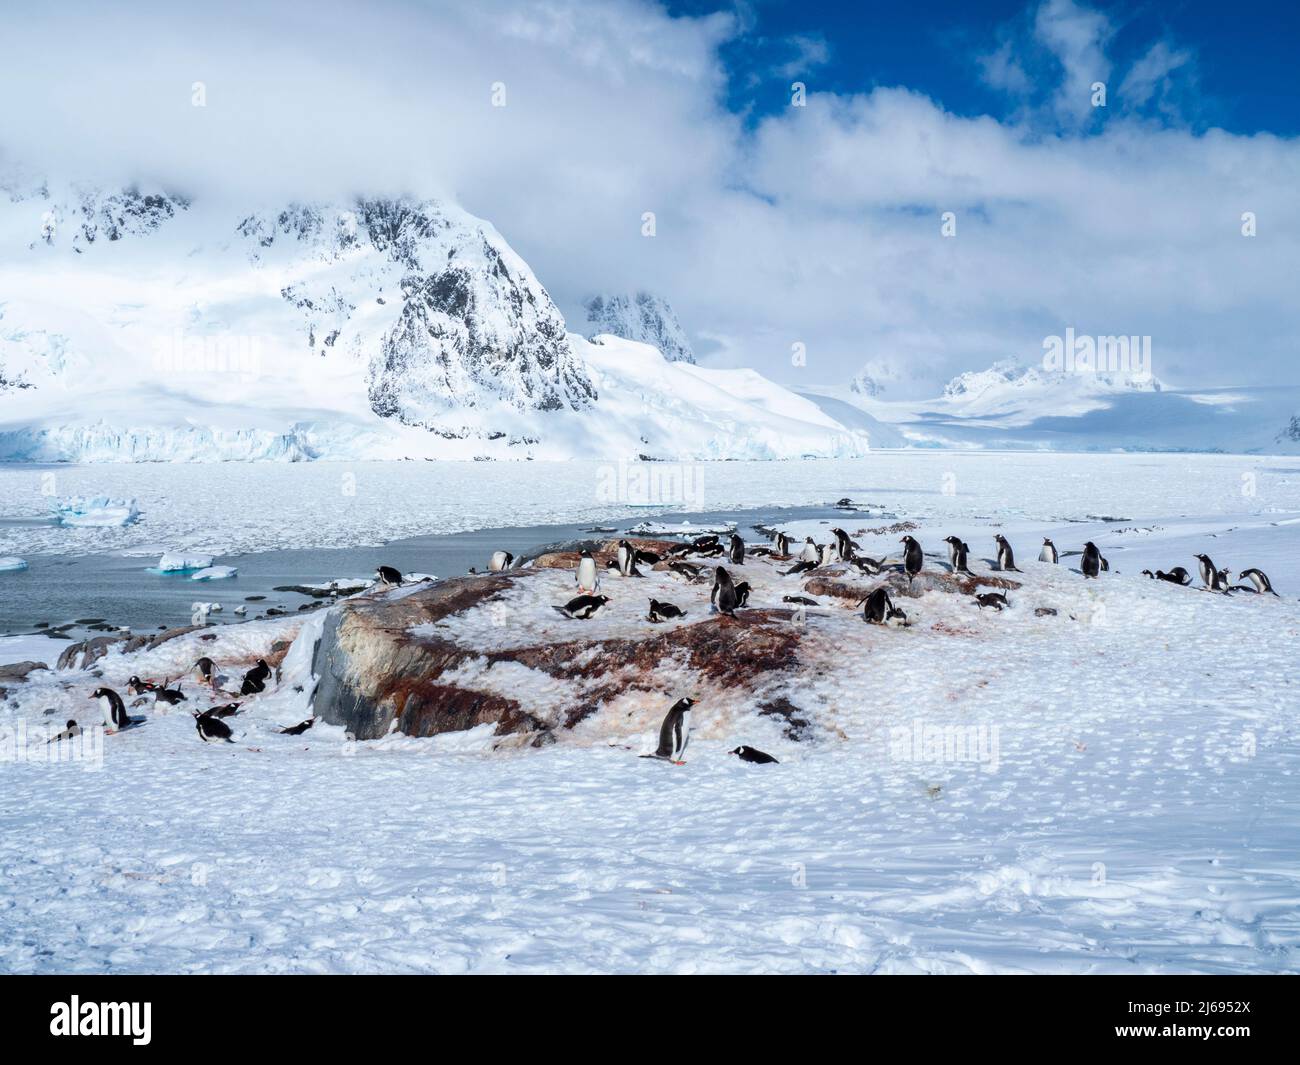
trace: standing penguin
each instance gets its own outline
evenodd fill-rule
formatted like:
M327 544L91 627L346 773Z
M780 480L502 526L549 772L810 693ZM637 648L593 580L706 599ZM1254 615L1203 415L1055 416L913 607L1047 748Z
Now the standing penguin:
M259 659L254 667L245 673L241 685L240 695L256 694L265 690L266 681L271 676L271 669L264 659Z
M717 607L719 612L734 617L734 612L739 604L739 597L728 573L723 567L719 566L714 570L714 582L711 592L710 602Z
M924 555L920 543L910 535L906 535L899 541L905 545L904 556L904 567L910 582L922 570Z
M1000 570L1019 572L1015 565L1013 552L1010 544L1002 534L996 534L995 539L998 546L997 557Z
M1040 552L1039 561L1054 564L1059 564L1059 554L1053 542L1050 538L1044 538L1042 550Z
M1256 592L1260 594L1272 594L1280 598L1273 588L1267 575L1257 568L1251 568L1240 572L1238 579L1248 579L1252 584Z
M853 542L847 533L842 528L833 528L832 532L836 540L836 546L840 561L851 562L854 556L854 546Z
M653 758L669 761L679 765L683 764L682 759L689 741L691 709L697 700L689 697L684 697L676 702L669 710L661 725L658 747L653 754L640 756L644 758Z
M811 536L805 537L805 544L800 555L800 561L806 562L819 563L821 556L820 551Z
M829 565L836 561L837 552L834 544L822 545L819 564L823 566Z
M635 551L627 540L619 540L617 546L616 556L618 572L623 576L630 576L635 567L636 555Z
M950 564L954 573L970 573L968 565L969 546L957 536L950 536L945 539L949 546Z
M402 582L402 577L400 571L390 566L382 565L376 570L376 578L381 586L399 586Z
M1081 565L1084 578L1097 578L1101 570L1101 558L1099 550L1093 542L1086 542Z
M204 656L197 660L192 669L196 670L204 683L211 687L215 687L215 666L213 660L209 657Z
M508 570L513 563L514 557L510 552L503 550L496 550L492 555L489 561L488 568L489 572L500 572Z
M743 540L736 534L732 533L730 539L727 555L730 562L735 565L744 565L745 548Z
M576 572L576 581L579 592L585 595L593 595L599 590L599 581L595 561L589 550L585 549L581 552Z
M860 601L858 605L863 605L863 612L864 620L871 624L886 624L889 620L898 619L906 623L906 615L902 610L895 607L886 588L882 586L876 589L867 597Z
M105 727L108 731L121 730L127 728L130 722L123 700L112 688L101 687L94 690L89 697L98 700L104 716Z
M791 543L789 536L783 532L778 532L775 537L774 546L776 553L785 556L790 555Z
M1202 554L1198 554L1194 556L1199 562L1199 569L1201 578L1205 587L1208 589L1214 590L1217 580L1217 575L1218 571L1213 562L1208 555Z
M744 581L735 583L735 590L737 598L737 608L746 607L751 590L749 583Z

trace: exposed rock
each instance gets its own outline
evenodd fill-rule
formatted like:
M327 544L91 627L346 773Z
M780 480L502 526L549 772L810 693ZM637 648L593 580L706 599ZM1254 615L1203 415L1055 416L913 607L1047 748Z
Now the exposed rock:
M537 569L515 571L449 580L408 591L351 598L330 609L312 669L320 677L313 699L314 712L328 723L342 725L358 739L378 738L395 727L408 736L429 736L494 722L498 734L572 728L613 696L651 681L657 668L669 663L719 687L743 687L761 676L794 669L801 630L790 622L793 610L750 609L734 617L715 615L665 631L648 625L642 638L581 638L533 643L487 651L436 632L436 623L475 608L538 574ZM479 659L488 667L508 661L560 680L577 681L573 700L529 709L514 699L446 677L458 667Z
M892 596L917 598L929 591L974 595L978 587L990 587L1007 590L1021 588L1021 582L992 574L966 575L924 569L910 581L901 567L883 572L877 577L834 576L828 567L810 571L810 576L803 585L808 595L829 596L858 602L882 584L888 588Z
M653 294L642 291L634 294L597 295L585 303L588 324L593 335L608 334L629 340L652 344L669 361L695 362L692 347L673 310L666 300Z
M24 680L29 673L39 670L46 670L50 667L45 663L33 661L23 661L6 665L0 665L0 682L5 681Z
M186 626L167 629L154 635L121 635L97 637L69 645L60 655L56 665L59 670L80 668L85 669L108 653L110 649L120 646L122 653L130 653L143 649L152 649L174 638L197 630L201 626Z

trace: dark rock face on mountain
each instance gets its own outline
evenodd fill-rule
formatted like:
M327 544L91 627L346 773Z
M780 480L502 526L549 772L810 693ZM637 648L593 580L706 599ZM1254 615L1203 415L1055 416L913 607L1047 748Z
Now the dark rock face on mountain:
M432 201L362 199L348 205L294 205L274 215L252 215L242 221L237 231L252 243L249 257L257 264L307 256L328 266L282 290L282 297L304 315L307 344L322 357L338 355L367 361L368 402L376 414L453 436L471 432L456 420L455 411L503 405L519 410L583 409L597 397L585 368L569 347L564 319L537 278L491 226L458 209Z
M625 339L651 344L669 361L695 362L694 352L673 310L666 300L656 295L642 291L634 294L599 295L592 298L585 304L590 335L609 334Z

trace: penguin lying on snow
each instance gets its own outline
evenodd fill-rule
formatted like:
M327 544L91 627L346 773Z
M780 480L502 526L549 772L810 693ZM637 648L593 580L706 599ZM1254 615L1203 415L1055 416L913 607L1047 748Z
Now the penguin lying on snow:
M681 577L690 582L694 582L699 580L703 572L703 567L682 561L677 561L669 564L669 572L676 576Z
M581 595L571 600L563 606L554 606L555 610L572 619L579 620L588 620L601 610L610 600L608 596L600 595Z
M204 742L233 742L231 729L225 722L215 717L195 712L196 731Z
M90 693L89 698L98 700L104 715L104 722L106 730L110 732L127 728L131 723L122 699L112 688L100 687Z
M803 596L787 595L783 597L783 602L803 606L811 606L815 607L821 605L817 600Z
M314 716L295 725L282 728L277 730L279 734L288 735L301 735L311 728L316 719Z
M696 699L685 697L676 702L669 710L661 725L658 747L654 753L640 757L669 761L678 765L684 764L682 759L689 741L691 708L695 705Z
M783 576L796 575L816 568L820 565L819 560L800 560L793 565L789 570L783 571L777 571Z
M1005 593L990 592L977 595L975 599L976 604L982 609L986 607L993 608L1000 611L1011 606Z
M154 682L142 680L139 676L134 675L129 678L126 687L129 695L139 695L151 692L157 691L160 686Z
M177 689L170 689L166 687L167 681L165 680L162 686L155 689L155 705L162 703L168 705L175 705L182 701L186 701L187 698L180 689L179 682Z
M63 741L69 741L82 734L82 730L75 720L71 719L67 721L65 729L54 736L47 740L47 745Z
M1192 576L1182 567L1176 567L1168 573L1158 569L1154 574L1148 570L1142 570L1143 575L1149 578L1176 584L1184 587L1192 583Z
M737 756L743 761L756 764L779 764L777 759L757 749L743 745L729 752L729 753Z
M865 556L856 556L850 561L859 571L869 576L875 576L879 574L884 567L884 562Z
M648 618L649 622L658 623L687 616L685 612L673 604L656 600L651 597Z
M203 712L203 716L210 716L220 718L225 718L234 716L239 712L239 708L242 704L238 702L233 702L227 704L211 707L207 710Z
M246 672L242 681L240 695L247 695L260 693L265 690L266 682L271 674L271 669L264 659L259 658L255 666Z

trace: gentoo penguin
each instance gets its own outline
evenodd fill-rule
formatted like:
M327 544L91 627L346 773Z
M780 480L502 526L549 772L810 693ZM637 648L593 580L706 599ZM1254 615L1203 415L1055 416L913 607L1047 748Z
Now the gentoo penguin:
M47 745L58 742L71 740L81 734L82 730L75 720L71 719L67 721L65 729L54 736L47 740Z
M1108 561L1104 556L1100 556L1100 563L1102 572L1109 572L1110 567Z
M816 563L820 561L821 553L811 536L805 537L805 544L800 555L800 561Z
M847 533L842 528L832 528L832 532L836 540L836 547L840 560L847 562L852 562L854 553L854 546L853 542Z
M300 735L312 727L316 718L314 716L294 725L277 730L279 734L290 735Z
M774 546L776 553L780 555L787 556L791 553L791 542L789 536L783 532L778 532L775 537Z
M556 606L555 609L569 618L577 620L588 620L601 610L610 600L608 596L600 595L580 595L563 606Z
M734 586L737 598L737 608L746 607L750 591L750 586L748 582L737 582Z
M1086 542L1082 559L1081 568L1085 578L1097 578L1101 570L1101 557L1099 551L1094 543Z
M236 702L226 704L212 707L202 713L205 715L220 718L224 718L235 716L238 712L241 703Z
M204 742L233 742L231 729L225 722L215 717L195 712L196 730Z
M885 624L891 620L896 619L906 622L906 614L900 609L895 607L886 588L882 586L876 589L867 597L860 601L858 605L863 606L863 612L864 620L871 624Z
M986 607L994 608L999 611L1010 606L1009 601L1005 593L990 592L977 595L975 600L978 606L982 609Z
M1194 556L1198 561L1200 569L1200 575L1204 585L1208 589L1213 590L1217 581L1217 569L1214 565L1213 561L1205 554L1198 554Z
M1154 574L1149 570L1142 570L1143 575L1149 578L1185 586L1193 582L1189 573L1182 567L1176 567L1168 573L1158 569Z
M734 565L744 565L745 549L743 540L736 534L732 533L730 539L727 555L729 561Z
M837 558L837 550L834 544L821 545L821 552L819 564L823 566L829 565L835 562Z
M803 596L789 595L785 595L782 601L788 603L803 606L810 606L814 607L822 605L814 599Z
M653 623L658 623L686 616L685 612L673 604L656 600L651 597L648 616L648 620Z
M271 670L264 659L259 659L254 667L245 673L242 681L240 695L256 694L265 690L266 682L271 674Z
M1248 579L1258 594L1272 594L1280 598L1279 594L1275 592L1267 575L1257 568L1251 568L1240 572L1238 579Z
M652 566L661 561L662 556L655 552L639 549L634 549L634 563L639 562Z
M997 557L1000 570L1019 572L1015 565L1013 552L1011 546L1002 534L996 534L995 539L998 546Z
M675 575L681 577L690 582L698 581L703 571L703 567L689 563L680 561L676 561L669 564L668 570Z
M595 594L599 588L599 581L595 562L589 550L585 549L581 552L576 572L576 579L578 591L582 594L590 596Z
M789 570L783 571L778 571L784 576L794 575L799 573L806 572L818 567L818 561L800 560L793 565Z
M945 538L949 545L950 564L954 573L971 573L968 566L969 546L958 537L952 536Z
M696 702L693 698L685 697L676 702L670 709L662 722L658 747L653 754L640 756L646 758L654 758L669 761L679 765L683 763L682 758L689 741L691 709Z
M169 705L175 705L182 701L186 701L187 698L180 689L179 682L177 689L170 689L166 687L166 680L163 685L155 690L155 704L162 703Z
M105 687L96 688L88 698L97 699L103 712L105 728L109 731L125 729L130 723L124 703L120 696L112 689Z
M399 586L402 582L402 577L400 572L391 566L381 565L376 572L376 578L381 586Z
M1059 564L1059 554L1052 540L1048 538L1044 538L1042 550L1040 552L1039 561L1054 564Z
M777 759L757 749L742 745L728 753L738 756L743 761L758 764L779 764Z
M865 556L855 556L851 563L860 571L867 575L874 576L879 574L883 568L883 563L875 559Z
M720 547L720 543L719 536L715 534L706 534L698 537L694 539L691 546L693 550L700 552L709 552Z
M215 686L214 674L215 666L211 658L204 656L197 660L192 669L196 671L203 682L211 686Z
M157 683L143 680L134 674L129 679L126 686L129 694L138 695L156 691L159 687Z
M1217 572L1216 577L1216 588L1222 591L1226 594L1230 593L1231 587L1231 580L1230 569L1226 567Z
M923 564L923 551L919 542L910 535L906 535L899 541L905 545L904 556L904 568L910 581L921 571Z
M617 545L616 556L616 570L623 576L630 576L635 570L636 553L632 546L625 540L620 540Z
M719 566L714 571L714 581L711 592L710 601L717 609L721 613L734 616L734 612L739 604L737 592L728 573L723 567Z
M497 550L491 555L488 566L489 572L500 572L508 570L513 563L514 557L510 552L503 550Z

